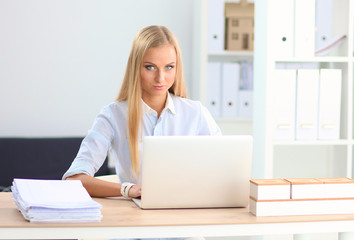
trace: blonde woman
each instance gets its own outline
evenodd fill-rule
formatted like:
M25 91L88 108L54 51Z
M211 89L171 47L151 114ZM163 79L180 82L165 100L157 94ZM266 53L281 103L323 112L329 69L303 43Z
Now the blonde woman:
M220 130L205 107L198 102L187 99L184 81L181 52L177 40L171 31L163 26L149 26L139 31L134 40L128 61L122 86L118 97L116 101L103 108L96 118L92 127L83 141L76 157L69 169L64 175L62 179L80 179L91 196L100 197L116 196L133 197L139 197L141 193L140 165L141 143L144 136L173 135L221 135ZM108 150L115 164L120 184L100 180L93 177L105 160Z

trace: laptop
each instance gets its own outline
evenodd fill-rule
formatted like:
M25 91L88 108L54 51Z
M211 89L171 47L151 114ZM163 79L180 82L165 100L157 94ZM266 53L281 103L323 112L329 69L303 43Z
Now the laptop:
M140 208L145 209L186 208L208 208L231 207L247 207L249 200L249 181L251 177L251 168L253 145L253 141L252 136L244 135L239 135L233 136L148 136L143 139L143 148L141 177L142 183L142 191L141 198L134 198L133 200Z

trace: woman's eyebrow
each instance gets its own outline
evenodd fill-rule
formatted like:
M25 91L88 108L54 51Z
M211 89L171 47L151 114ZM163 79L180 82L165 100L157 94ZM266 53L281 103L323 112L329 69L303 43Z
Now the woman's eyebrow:
M147 62L149 61L143 63L146 64L157 65L151 62ZM167 63L166 65L176 64L176 62L169 62L171 63Z

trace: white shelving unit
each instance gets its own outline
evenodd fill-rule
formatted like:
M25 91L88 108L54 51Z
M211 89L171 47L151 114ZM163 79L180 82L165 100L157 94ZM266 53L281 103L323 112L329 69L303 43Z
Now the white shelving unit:
M277 58L273 55L274 51L271 43L272 39L270 28L270 17L272 10L272 0L257 0L255 6L255 43L254 66L254 115L253 119L254 125L254 165L253 178L301 177L353 177L353 150L354 146L353 131L353 100L353 72L354 60L353 56L354 34L354 0L333 0L333 24L337 29L344 30L347 37L341 45L332 55L336 56L316 57L303 57L299 58L293 57ZM289 64L317 64L321 68L342 68L341 126L340 131L340 139L327 141L323 140L304 141L292 140L285 141L273 140L272 111L272 78L277 64Z
M195 70L193 74L194 79L192 87L192 97L201 101L205 106L207 99L206 93L207 91L207 66L208 62L230 62L253 61L253 51L208 51L207 39L208 29L208 0L198 0L194 2L195 15L194 24L194 46L195 52L193 61ZM224 134L252 134L252 119L224 118L216 118L216 120L221 129ZM224 0L219 1L225 2Z

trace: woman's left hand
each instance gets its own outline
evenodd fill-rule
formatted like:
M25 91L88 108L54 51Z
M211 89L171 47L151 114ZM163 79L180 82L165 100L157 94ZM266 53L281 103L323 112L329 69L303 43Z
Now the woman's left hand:
M141 195L141 185L134 185L129 189L128 196L133 198L140 197Z

